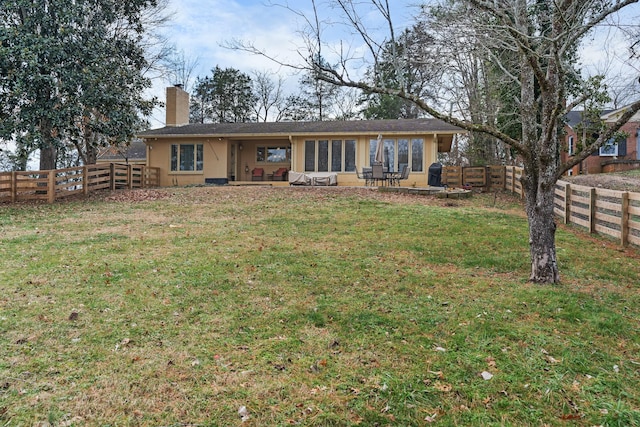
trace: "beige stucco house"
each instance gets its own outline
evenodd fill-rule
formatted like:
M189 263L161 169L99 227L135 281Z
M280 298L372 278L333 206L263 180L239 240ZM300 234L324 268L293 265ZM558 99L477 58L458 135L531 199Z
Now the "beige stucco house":
M167 89L166 114L166 127L143 132L139 136L146 144L147 166L159 168L161 186L236 182L278 179L272 174L282 168L299 173L333 173L339 185L364 185L364 181L358 178L357 170L370 166L373 161L378 141L384 145L385 165L392 171L400 171L406 164L410 169L409 178L401 182L406 186L427 186L429 166L437 161L438 152L449 152L454 134L463 133L461 129L436 119L302 122L235 123L189 124L189 94L178 87L171 87ZM260 177L252 177L255 169L264 171Z

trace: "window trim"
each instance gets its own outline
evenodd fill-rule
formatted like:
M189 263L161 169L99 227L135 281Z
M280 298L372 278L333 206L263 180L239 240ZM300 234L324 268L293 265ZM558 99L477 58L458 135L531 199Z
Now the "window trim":
M408 142L408 161L407 165L411 168L411 172L424 173L425 169L425 138L419 137L398 137L396 138L386 138L382 140L383 144L387 141L393 140L394 142L393 146L394 152L394 163L392 166L392 170L396 171L400 171L399 154L399 145L398 141L403 140ZM415 168L413 165L413 161L414 145L415 141L420 141L422 149L422 162L419 168ZM373 143L377 144L377 139L369 139L369 156L368 161L371 166L375 154L375 150L372 150Z
M573 156L575 153L574 135L569 135L568 140L568 154L569 156Z
M619 147L617 142L612 142L615 140L611 139L609 141L599 148L599 156L602 157L613 157L618 156L618 151ZM607 147L611 147L613 148L613 152L603 152L603 150Z
M329 139L306 139L304 143L304 166L305 172L321 172L344 173L351 173L355 174L357 169L355 160L353 161L354 165L353 170L347 170L347 164L348 154L347 146L350 141L353 146L353 159L357 159L357 154L358 148L357 139L351 138L331 138ZM327 171L318 171L320 150L320 143L326 143L327 147ZM333 171L333 143L340 141L341 145L339 153L341 159L340 171ZM307 170L307 146L313 144L313 170Z
M270 165L285 164L289 165L291 162L291 153L292 151L291 146L281 145L260 145L256 147L255 158L256 164L265 165ZM269 150L285 150L285 160L279 161L269 161ZM264 159L260 160L259 153L262 148L264 151Z
M204 144L200 143L178 143L170 145L169 166L169 174L204 174ZM194 169L190 170L180 170L181 147L186 146L193 146L193 161ZM176 165L177 169L173 169L173 155L174 147L176 147ZM202 160L199 163L198 159L200 156Z

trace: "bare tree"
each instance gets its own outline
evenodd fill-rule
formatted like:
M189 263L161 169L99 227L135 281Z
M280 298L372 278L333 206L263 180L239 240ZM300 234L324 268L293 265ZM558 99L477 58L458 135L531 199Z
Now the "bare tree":
M445 8L423 9L417 18L419 22L415 27L425 27L422 33L430 35L431 44L437 46L436 50L439 60L436 65L442 68L438 82L441 99L446 99L457 112L459 116L472 123L496 126L505 131L509 128L508 122L512 122L513 111L514 87L503 73L496 72L496 64L483 47L483 34L472 37L460 37L460 26L465 25L467 10L459 4ZM464 155L471 165L480 165L510 163L510 152L497 137L479 132L470 132L465 142ZM446 84L441 83L444 78ZM512 136L514 132L507 132Z
M166 55L164 58L161 58L161 73L164 79L168 84L172 85L181 84L184 91L190 92L195 81L194 73L200 63L198 58L189 57L183 50L178 51L174 48L171 54Z
M254 112L258 122L266 122L270 120L275 121L281 121L285 110L286 98L284 91L284 79L280 76L274 79L272 73L265 71L254 71L252 80L253 90L256 100L254 107Z
M433 116L468 130L492 136L509 145L520 157L524 166L523 184L529 228L531 267L530 281L541 283L557 283L560 279L555 246L554 197L555 183L564 172L594 152L640 109L640 101L633 103L617 122L604 131L584 150L564 164L560 162L560 134L563 118L572 108L599 93L602 89L589 83L594 80L584 80L574 68L575 51L583 37L607 18L639 0L566 0L562 1L540 0L461 0L454 3L463 7L465 20L457 28L459 37L477 41L487 56L492 59L501 73L518 91L514 93L516 110L515 117L519 121L520 133L516 136L511 135L492 123L477 123L458 114L446 113L429 102L410 93L370 85L360 80L352 79L347 66L349 58L342 58L343 69L339 70L324 67L319 63L307 64L319 70L320 78L337 85L355 87L374 92L392 94L412 101ZM388 2L371 0L373 7L380 10L392 29ZM351 1L339 0L338 3L351 23ZM372 37L364 28L356 27L363 39L368 41ZM370 55L375 60L377 52L373 48ZM317 34L322 34L322 29L317 27Z
M583 78L575 68L576 49L589 32L637 0L441 0L441 7L460 7L462 12L460 24L452 28L452 37L470 40L495 64L495 72L513 88L513 120L517 125L517 136L490 121L477 123L454 106L451 99L429 100L403 90L373 84L354 71L352 64L363 61L363 55L342 47L352 44L326 40L326 25L314 6L314 16L304 18L309 28L304 52L299 55L309 60L306 65L321 79L335 85L357 88L367 92L392 95L412 101L428 114L472 132L480 132L506 143L519 157L524 167L524 175L522 180L529 231L531 270L530 281L538 283L558 283L560 279L555 246L554 196L555 184L565 171L582 161L610 139L640 108L640 101L634 102L618 120L605 130L578 154L563 164L560 160L561 130L565 114L586 99L599 96L603 88L593 84L596 80ZM329 2L344 16L342 22L356 34L368 51L367 59L375 68L379 63L381 48L388 42L395 42L395 31L388 0L333 0ZM375 30L365 25L363 7L365 3L370 6L368 12L377 11L387 25L386 36L379 37L379 26ZM339 54L338 67L329 67L313 58L321 58L328 52ZM399 57L397 63L400 68L402 63ZM440 91L445 96L449 91Z
M353 88L342 88L334 103L333 109L335 116L335 120L356 120L361 118L361 115L358 111L358 105L361 99L360 91L356 90Z

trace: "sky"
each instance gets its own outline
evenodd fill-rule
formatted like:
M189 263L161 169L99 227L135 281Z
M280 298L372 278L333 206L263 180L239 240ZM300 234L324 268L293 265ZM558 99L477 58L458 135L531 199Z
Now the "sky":
M290 10L303 11L306 16L312 16L311 0L289 0L290 9L286 9L287 0L170 0L168 11L172 14L171 22L162 30L175 46L178 51L183 51L188 59L198 59L196 75L203 77L211 74L211 70L217 65L223 68L231 67L251 75L252 71L269 71L281 74L294 87L299 79L292 69L283 68L271 60L245 52L225 48L223 45L234 40L240 40L251 43L285 63L300 63L298 52L303 44L300 32L304 30L305 23L301 16ZM417 9L414 5L417 0L390 0L392 11L392 18L399 28L406 26ZM344 32L345 28L334 22L323 36L333 36L328 32L334 32L352 43L351 47L357 49L360 42L353 36ZM320 12L326 21L337 21L336 12L327 8L325 0L317 0ZM364 16L371 28L381 28L383 23L378 13L369 13ZM164 87L170 83L166 81L155 81L152 93L164 101ZM157 109L151 123L152 127L161 127L164 121L164 109Z
M231 67L248 74L254 71L271 71L283 76L294 89L299 78L289 69L281 67L266 58L222 47L227 41L238 40L250 42L282 61L295 63L299 61L298 51L302 44L300 33L306 26L301 16L283 6L288 4L291 9L303 11L306 16L311 16L311 0L169 0L168 12L172 14L170 21L160 30L179 51L183 52L189 60L198 60L198 66L194 74L203 77L210 74L212 69L217 65L223 68ZM622 67L613 64L626 60L628 42L617 37L612 31L613 26L605 26L591 37L581 50L582 67L590 74L604 72L621 74L625 77L612 84L622 87L629 81L637 81L640 76L640 66ZM361 48L361 41L339 24L337 11L326 8L327 0L315 0L326 24L323 38L336 40L344 39L353 51ZM410 25L412 16L418 12L415 5L428 0L389 0L392 10L392 19L396 25L397 31ZM638 25L640 14L640 3L624 8L624 13L612 19L630 27ZM165 87L174 83L161 79L154 79L149 95L155 96L161 101L165 101ZM378 13L368 13L363 15L369 28L384 30L384 24ZM157 107L150 120L151 128L164 127L165 113L164 107ZM636 96L640 96L640 92L636 91Z
M162 30L178 51L183 52L189 60L197 60L198 65L194 74L203 77L211 74L211 69L217 65L222 68L231 67L251 75L253 71L270 71L283 76L294 89L299 78L291 69L279 66L271 60L245 52L223 47L234 39L249 42L285 63L300 63L299 52L303 44L301 32L306 26L303 18L290 9L303 12L306 17L312 17L311 0L169 0L168 10L172 15L172 19ZM587 40L581 51L583 69L589 74L605 72L612 74L620 73L626 77L611 84L621 86L631 79L635 81L640 74L640 67L612 65L626 60L628 42L619 38L609 25L604 27ZM337 12L328 8L326 0L315 0L326 27L323 37L329 40L346 40L351 49L356 51L362 48L361 41L340 24ZM416 14L418 0L390 0L392 17L397 31L411 24L411 17ZM611 19L617 23L636 26L640 15L640 5L635 4L624 9L624 13ZM384 23L378 13L371 12L363 15L368 27L384 31ZM164 101L164 88L173 82L155 80L151 93ZM153 129L164 125L164 109L158 107L150 123Z
M234 67L241 70L253 68L277 68L272 62L246 53L229 50L221 46L225 41L236 39L248 41L278 56L279 59L297 61L296 53L301 45L300 31L305 27L304 19L291 10L303 12L308 17L312 17L311 0L289 0L290 9L286 9L287 0L170 0L169 10L174 16L166 32L179 50L183 50L200 58L201 71L206 72L216 65ZM411 15L416 9L413 5L416 0L391 0L392 17L398 27L408 24ZM319 12L325 19L337 21L335 12L328 8L325 0L317 0ZM370 13L364 16L370 26L383 25L379 15L375 13ZM336 24L329 31L342 32L340 25ZM322 36L332 36L326 33Z

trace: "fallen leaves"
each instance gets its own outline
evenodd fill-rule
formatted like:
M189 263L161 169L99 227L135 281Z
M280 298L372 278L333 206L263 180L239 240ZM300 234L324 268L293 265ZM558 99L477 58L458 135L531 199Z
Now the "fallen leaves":
M494 368L497 366L495 359L492 357L490 356L485 359L489 367Z
M122 348L124 348L131 345L132 344L132 340L129 338L125 338L116 344L114 351L116 351L116 352Z
M561 361L556 359L552 356L543 348L542 347L541 352L545 357L544 357L548 362L552 364L556 364L561 363Z
M484 371L479 375L486 381L490 380L495 376L489 372L485 371Z
M566 421L582 419L583 417L583 415L579 414L565 414L560 416L560 419Z
M119 190L110 192L107 198L103 196L105 201L116 202L140 202L160 200L170 197L169 193L165 191L154 189L137 189L135 190ZM101 194L93 196L97 198Z
M453 388L451 384L445 383L438 381L437 380L434 384L434 388L439 391L447 393L452 391Z
M250 416L249 412L246 406L241 406L238 410L238 414L243 422L245 422L249 420Z

